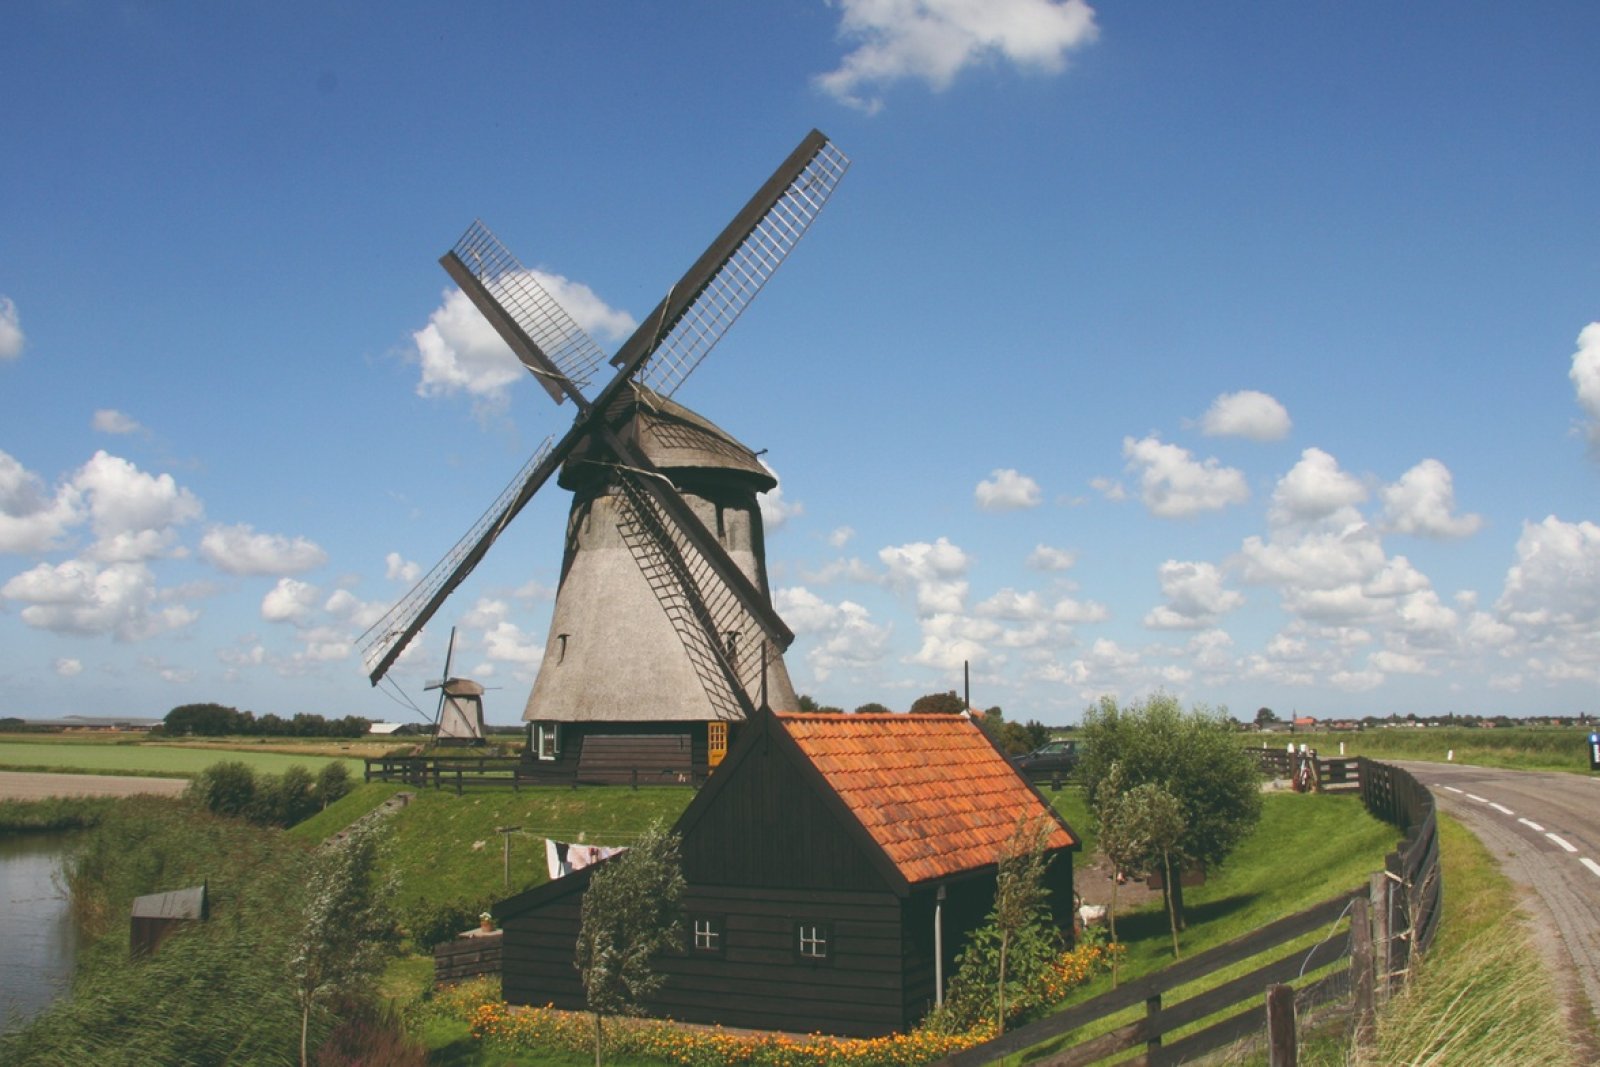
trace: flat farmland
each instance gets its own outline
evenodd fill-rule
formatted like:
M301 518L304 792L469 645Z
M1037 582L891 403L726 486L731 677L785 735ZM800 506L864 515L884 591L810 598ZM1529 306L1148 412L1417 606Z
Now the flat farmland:
M229 748L116 741L56 740L21 740L13 735L0 737L0 769L87 774L107 774L191 778L210 766L223 761L243 762L255 772L278 775L292 765L299 765L314 773L329 762L344 762L353 776L359 777L365 768L360 759L303 752L239 750Z

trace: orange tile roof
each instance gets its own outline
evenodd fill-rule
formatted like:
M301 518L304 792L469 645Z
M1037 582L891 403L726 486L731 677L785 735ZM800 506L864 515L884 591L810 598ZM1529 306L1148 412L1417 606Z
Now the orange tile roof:
M993 864L1021 818L1052 817L1046 805L970 720L956 715L778 713L777 720L911 884ZM1052 820L1049 848L1076 845L1075 837Z

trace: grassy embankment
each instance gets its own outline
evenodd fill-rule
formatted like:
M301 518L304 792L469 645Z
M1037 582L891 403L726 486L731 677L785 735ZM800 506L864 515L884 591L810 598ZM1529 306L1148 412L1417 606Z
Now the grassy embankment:
M1387 760L1443 762L1453 750L1453 762L1518 770L1539 770L1589 773L1588 744L1589 728L1567 727L1519 727L1488 729L1460 727L1399 727L1346 732L1317 732L1286 734L1240 734L1248 747L1259 747L1264 740L1269 748L1281 749L1290 742L1309 745L1324 757L1338 756L1341 743L1345 744L1345 755Z
M322 753L328 742L294 751L276 747L274 751L244 750L231 747L148 741L117 736L116 740L100 737L67 738L57 735L0 735L0 770L92 774L192 778L211 765L224 760L242 762L258 773L280 774L290 766L301 765L314 774L325 764L341 759L355 778L361 778L365 765L358 759Z

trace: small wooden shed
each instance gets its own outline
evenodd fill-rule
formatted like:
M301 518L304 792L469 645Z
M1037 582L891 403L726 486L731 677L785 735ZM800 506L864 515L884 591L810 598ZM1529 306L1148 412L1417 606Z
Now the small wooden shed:
M134 898L131 909L130 953L134 958L145 957L155 952L162 942L184 923L207 920L209 909L206 884L198 886L167 892L147 895Z
M1080 839L977 726L963 716L759 713L678 821L686 882L684 938L680 949L658 963L667 980L649 1009L679 1020L785 1031L877 1036L913 1027L934 1003L936 974L948 981L955 956L992 906L998 855L1020 818L1049 820L1051 907L1065 937L1072 934L1072 852ZM505 931L503 989L508 1002L582 1009L583 995L573 960L583 890L596 867L589 867L499 903L493 912Z

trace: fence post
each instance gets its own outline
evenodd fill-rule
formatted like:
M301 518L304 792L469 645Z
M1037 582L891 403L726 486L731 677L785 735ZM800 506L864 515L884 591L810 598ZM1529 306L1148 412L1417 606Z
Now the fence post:
M1369 903L1366 898L1358 897L1352 903L1351 926L1351 969L1355 1002L1355 1045L1359 1050L1370 1047L1374 1037L1375 1006L1374 1001L1374 958Z
M1162 1001L1160 993L1156 994L1146 999L1145 1006L1147 1019L1153 1019L1160 1014ZM1158 1052L1162 1044L1162 1035L1158 1026L1156 1027L1147 1043L1147 1055L1153 1058Z
M1297 1067L1297 1045L1293 988L1284 984L1276 984L1268 987L1266 996L1269 1067Z
M1371 876L1369 893L1374 931L1374 953L1376 966L1375 1007L1387 1002L1390 992L1389 982L1392 969L1390 948L1391 940L1389 900L1389 881L1385 872L1379 871Z

